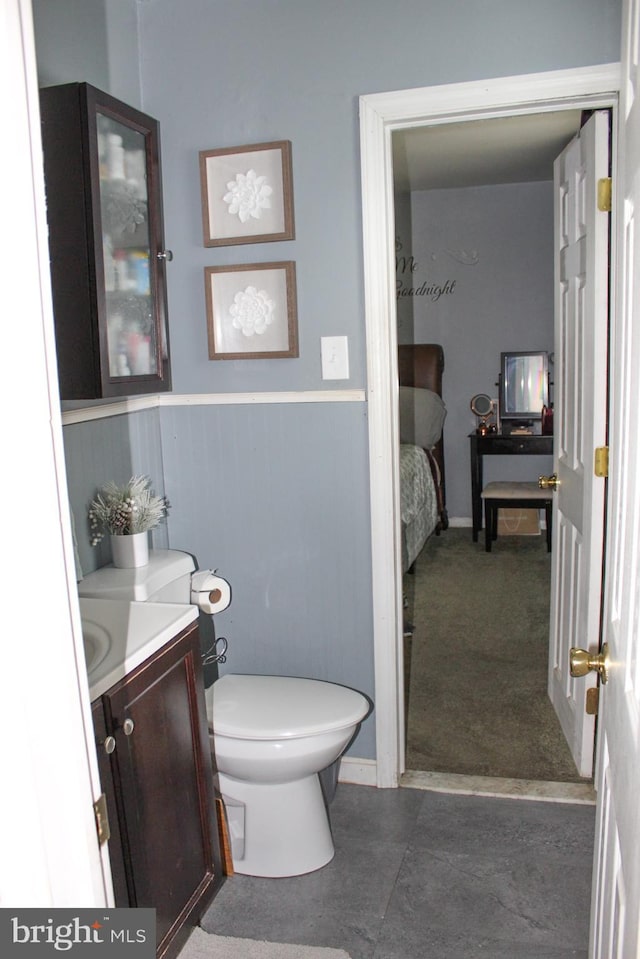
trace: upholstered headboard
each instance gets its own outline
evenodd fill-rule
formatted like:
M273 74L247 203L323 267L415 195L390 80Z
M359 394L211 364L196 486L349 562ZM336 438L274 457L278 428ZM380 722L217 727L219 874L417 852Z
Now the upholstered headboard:
M431 390L442 398L442 380L444 369L444 350L439 344L412 344L398 346L398 363L399 385ZM443 436L433 448L433 454L440 470L443 513L443 520L446 525L446 507L444 449Z
M444 355L443 348L436 344L414 344L412 345L399 345L398 350L399 384L403 386L417 387L431 390L442 397L442 376L444 369Z

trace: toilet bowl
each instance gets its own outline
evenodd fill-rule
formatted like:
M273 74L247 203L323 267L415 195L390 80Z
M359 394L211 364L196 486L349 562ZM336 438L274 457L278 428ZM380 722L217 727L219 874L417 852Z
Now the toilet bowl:
M329 682L289 677L226 674L216 680L206 692L208 718L212 731L212 751L229 824L234 870L238 873L266 877L297 876L320 868L329 862L335 853L319 774L336 762L348 746L371 707L366 697L355 690ZM189 604L192 600L191 579L196 567L191 556L178 550L150 550L148 566L131 569L104 568L87 575L78 585L80 596Z
M287 677L226 674L214 683L208 706L209 718L213 731L213 752L229 823L234 870L241 874L274 878L299 875L319 869L333 859L334 849L328 817L318 774L338 759L346 748L369 709L369 703L362 694L346 687L322 681Z

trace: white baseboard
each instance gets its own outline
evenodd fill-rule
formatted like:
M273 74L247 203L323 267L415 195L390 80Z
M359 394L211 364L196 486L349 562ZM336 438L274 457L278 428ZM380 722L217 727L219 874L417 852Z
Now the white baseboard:
M346 756L341 759L339 772L338 781L348 783L360 785L377 786L377 764L375 760L361 759Z

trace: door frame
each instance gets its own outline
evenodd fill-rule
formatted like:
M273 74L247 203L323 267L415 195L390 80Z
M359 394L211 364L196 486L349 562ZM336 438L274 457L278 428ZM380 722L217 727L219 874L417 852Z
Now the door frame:
M613 128L617 132L616 112L620 87L620 63L367 95L360 97L362 199L369 442L376 731L376 786L396 788L405 766L399 470L398 382L395 278L394 194L391 134L397 130L466 121L581 108L612 108ZM616 146L615 133L612 145L615 171ZM389 557L393 557L392 572L389 576Z

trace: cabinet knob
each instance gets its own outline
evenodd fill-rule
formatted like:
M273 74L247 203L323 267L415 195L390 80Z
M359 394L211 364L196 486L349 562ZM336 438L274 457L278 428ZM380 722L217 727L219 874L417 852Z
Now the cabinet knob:
M557 490L560 485L560 481L556 473L553 473L549 476L539 476L538 483L539 488L544 489Z
M173 254L171 250L164 250L166 251L161 251L157 253L157 257L159 260L172 261L173 259Z
M129 736L133 733L135 726L134 722L130 717L124 720L122 727L125 736Z
M106 753L110 755L115 751L116 747L116 741L113 736L109 735L105 739L102 743L104 747Z

